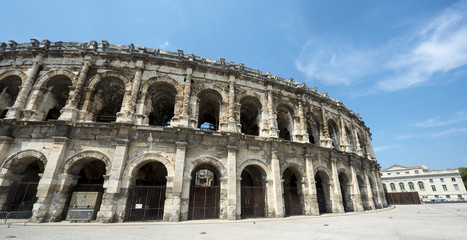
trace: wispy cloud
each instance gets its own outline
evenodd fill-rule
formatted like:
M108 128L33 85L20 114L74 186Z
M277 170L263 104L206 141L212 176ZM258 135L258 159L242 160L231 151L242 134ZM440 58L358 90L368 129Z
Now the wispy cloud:
M164 42L164 43L159 46L159 48L166 48L171 44L167 41Z
M395 139L400 140L408 139L416 137L417 136L413 135L406 134L404 135L397 135L396 134Z
M327 36L316 39L311 39L304 45L300 54L296 61L296 68L305 74L308 79L322 82L329 85L343 85L347 86L358 83L364 78L372 82L372 87L364 92L374 93L380 91L395 91L407 88L416 87L432 80L434 75L446 73L459 68L467 64L467 1L461 1L442 11L436 16L410 33L402 34L388 41L380 47L369 49L356 48L350 43L343 43Z
M458 123L466 122L467 120L467 109L463 109L459 111L458 111L449 119L442 119L439 117L434 117L427 120L415 123L414 125L418 127L422 127L426 128L431 127L436 127L445 126Z
M388 150L393 148L396 146L388 145L386 146L381 146L373 148L374 152L380 152L378 151Z
M396 135L394 138L397 140L404 140L408 139L421 138L425 139L429 138L432 139L436 139L444 137L448 137L460 135L467 133L467 128L463 127L453 127L448 129L439 131L432 131L415 134Z

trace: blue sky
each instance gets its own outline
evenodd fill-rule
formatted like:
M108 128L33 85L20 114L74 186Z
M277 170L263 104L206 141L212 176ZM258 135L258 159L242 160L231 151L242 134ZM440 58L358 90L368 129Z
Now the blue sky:
M7 1L2 3L0 41L28 42L31 37L40 40L87 42L91 40L107 40L111 43L123 45L134 44L174 51L181 48L186 53L216 59L222 58L286 78L293 78L343 101L349 107L360 114L373 134L373 145L377 159L383 168L396 164L407 165L425 165L432 169L443 169L467 166L467 42L467 2L442 0L398 1L271 1L88 1Z

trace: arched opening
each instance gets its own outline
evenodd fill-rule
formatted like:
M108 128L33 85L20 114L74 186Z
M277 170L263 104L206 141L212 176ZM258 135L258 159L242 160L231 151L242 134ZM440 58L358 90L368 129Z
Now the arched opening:
M12 168L11 168L8 174L12 182L9 188L1 191L0 198L5 201L0 211L11 212L10 218L30 218L32 215L33 204L37 201L36 193L40 177L44 170L44 166L41 161L32 157L22 159Z
M245 167L241 174L241 214L242 218L257 218L266 217L266 187L265 189L266 181L266 175L263 170L259 167L250 165L250 166Z
M309 114L307 118L307 130L309 141L312 144L319 145L319 122L316 117L311 114Z
M42 111L45 116L44 120L57 120L60 116L61 110L65 105L69 95L70 88L72 85L72 81L68 77L61 75L52 77L47 83L45 92L42 95L42 100L39 106L42 107Z
M137 171L137 173L133 180L134 184L129 190L125 216L125 221L139 221L162 220L164 212L164 208L167 178L167 171L164 165L159 162L150 162L140 167Z
M188 219L192 220L199 219L212 219L219 218L219 214L220 208L219 204L220 196L220 175L217 170L211 165L207 164L203 164L194 169L192 173L192 178L190 192L190 199L189 208Z
M301 215L303 214L302 201L302 188L301 184L300 179L296 173L289 168L284 171L283 176L284 198L285 212L286 216Z
M198 117L198 127L202 130L217 131L219 128L219 119L220 109L222 102L222 98L220 94L213 90L204 90L198 94L198 104L199 108Z
M363 155L366 155L367 153L366 143L363 139L360 134L357 133L358 141L359 141L359 145Z
M394 183L390 183L391 191L396 191L396 187Z
M64 211L63 218L70 221L70 214L81 214L86 213L92 215L91 220L95 220L97 213L100 209L102 198L104 191L104 176L106 173L106 167L103 161L91 158L87 158L78 162L70 169L68 174L72 175L75 180L71 185L71 191L68 196L67 204L65 206L66 211Z
M348 151L352 152L355 151L355 145L353 135L351 131L346 127L345 129L346 133L347 143L348 144L347 147Z
M241 131L245 134L259 136L259 129L260 115L262 107L260 102L256 99L252 97L244 97L240 102L241 106L240 111L240 115Z
M371 210L368 199L368 193L367 195L366 185L362 178L359 176L357 176L357 179L360 192L360 196L363 204L364 209L367 210Z
M92 101L90 101L91 107L91 111L94 115L96 122L116 122L116 114L120 111L125 91L125 86L123 82L117 78L109 77L103 79L99 82L95 88Z
M22 81L20 77L16 76L10 76L0 81L0 118L5 118L8 110L8 107L12 107L16 99L19 92Z
M340 150L340 137L339 133L338 128L334 121L330 120L328 122L328 127L329 135L332 141L332 144L333 148Z
M147 108L147 112L149 120L149 125L162 126L169 126L174 115L174 110L176 99L177 90L173 86L166 84L157 84L152 86L148 89L147 98L147 102L146 104Z
M329 185L330 180L329 176L323 171L318 171L315 175L315 180L317 196L318 204L320 213L331 213L332 211L332 203L330 199L330 183Z
M293 112L288 106L284 105L279 105L277 108L277 122L279 133L279 138L285 139L286 140L290 140L292 139L293 129L294 125L292 124L294 123Z
M347 212L354 211L353 200L352 202L351 191L351 186L350 181L346 174L342 172L339 175L339 180L341 191L343 205L345 212Z

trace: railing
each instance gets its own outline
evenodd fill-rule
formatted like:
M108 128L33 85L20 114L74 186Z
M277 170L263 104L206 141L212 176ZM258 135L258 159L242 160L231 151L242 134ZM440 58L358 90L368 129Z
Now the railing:
M87 208L85 209L74 209L70 210L70 216L69 218L70 222L79 222L77 221L84 222L90 222L91 218L92 219L94 211L94 209Z
M0 211L0 225L2 224L6 224L10 229L10 226L14 223L23 223L25 227L27 223L30 222L30 217L32 214L32 212L30 211L16 211L12 212L4 211ZM25 216L29 216L28 218L24 218Z

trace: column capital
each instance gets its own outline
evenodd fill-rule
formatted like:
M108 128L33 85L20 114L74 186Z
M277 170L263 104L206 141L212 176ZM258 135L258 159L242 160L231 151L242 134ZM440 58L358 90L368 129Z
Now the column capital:
M178 149L179 148L185 148L187 144L187 142L176 141L175 143Z

